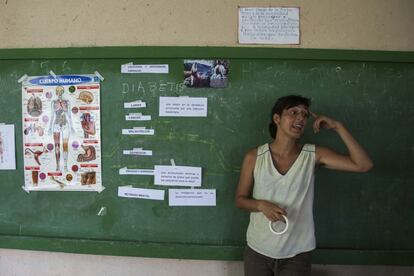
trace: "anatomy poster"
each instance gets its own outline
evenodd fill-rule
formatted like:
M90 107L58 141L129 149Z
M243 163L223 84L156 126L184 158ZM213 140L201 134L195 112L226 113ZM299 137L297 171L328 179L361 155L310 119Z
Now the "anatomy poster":
M30 191L102 191L100 116L100 79L94 75L59 75L57 76L32 76L23 81L22 86L23 142L25 190Z

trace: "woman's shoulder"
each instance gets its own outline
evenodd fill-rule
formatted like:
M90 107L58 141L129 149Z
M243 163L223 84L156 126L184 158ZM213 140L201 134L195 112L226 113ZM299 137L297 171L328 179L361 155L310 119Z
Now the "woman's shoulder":
M250 149L246 152L245 157L245 159L255 159L257 155L258 150L257 148L253 148L251 149Z
M308 144L304 144L302 148L303 151L312 152L316 152L316 149L318 146L314 144L312 144L306 143Z
M269 147L268 143L261 145L251 149L247 151L245 156L248 157L255 158L260 155L264 154L265 152L269 151Z

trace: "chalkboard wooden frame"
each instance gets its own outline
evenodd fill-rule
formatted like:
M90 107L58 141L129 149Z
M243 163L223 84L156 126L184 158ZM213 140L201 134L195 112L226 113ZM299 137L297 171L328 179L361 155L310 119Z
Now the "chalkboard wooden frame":
M230 47L95 47L91 48L30 49L0 49L0 60L25 60L84 59L151 58L215 58L219 57L230 58L275 59L308 60L366 61L375 62L404 63L414 63L414 52L345 50L301 49ZM0 247L5 248L52 251L91 254L155 257L162 258L236 260L241 260L243 248L239 246L218 246L194 244L160 243L90 239L75 239L32 236L8 235L0 234ZM357 250L350 248L317 248L314 254L314 263L333 264L390 265L414 265L414 250Z
M368 61L414 63L414 52L390 51L353 50L313 49L279 48L221 47L194 47L150 46L143 46L141 47L99 47L77 48L57 48L11 49L0 49L0 60L41 59L71 59L88 58L92 59L97 58L111 59L120 58L213 58L221 57L234 58L277 59L279 58L288 59L311 60L330 60L353 61Z

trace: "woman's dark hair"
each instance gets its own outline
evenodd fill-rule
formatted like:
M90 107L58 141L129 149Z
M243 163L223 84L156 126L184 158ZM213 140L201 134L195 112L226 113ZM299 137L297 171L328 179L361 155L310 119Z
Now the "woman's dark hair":
M277 127L273 120L273 118L274 114L278 114L280 117L282 114L283 110L300 105L305 105L303 106L309 107L312 101L308 98L303 97L299 95L288 95L290 96L285 96L278 99L274 105L271 112L269 128L270 136L275 139L276 135Z

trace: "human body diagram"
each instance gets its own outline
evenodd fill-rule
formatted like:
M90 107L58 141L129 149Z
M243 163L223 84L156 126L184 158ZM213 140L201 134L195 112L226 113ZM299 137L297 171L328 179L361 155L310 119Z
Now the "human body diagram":
M63 147L63 165L64 171L68 170L67 164L68 158L68 144L71 133L75 132L73 128L72 119L70 113L70 102L63 98L64 89L61 85L56 88L56 93L57 99L51 101L51 118L49 128L49 135L53 134L54 146L56 162L56 171L61 171L61 140Z
M100 80L93 75L57 75L56 77L48 76L30 76L22 84L23 145L25 182L25 190L41 191L50 190L61 191L65 190L76 191L98 191L102 190L101 167L100 111Z

